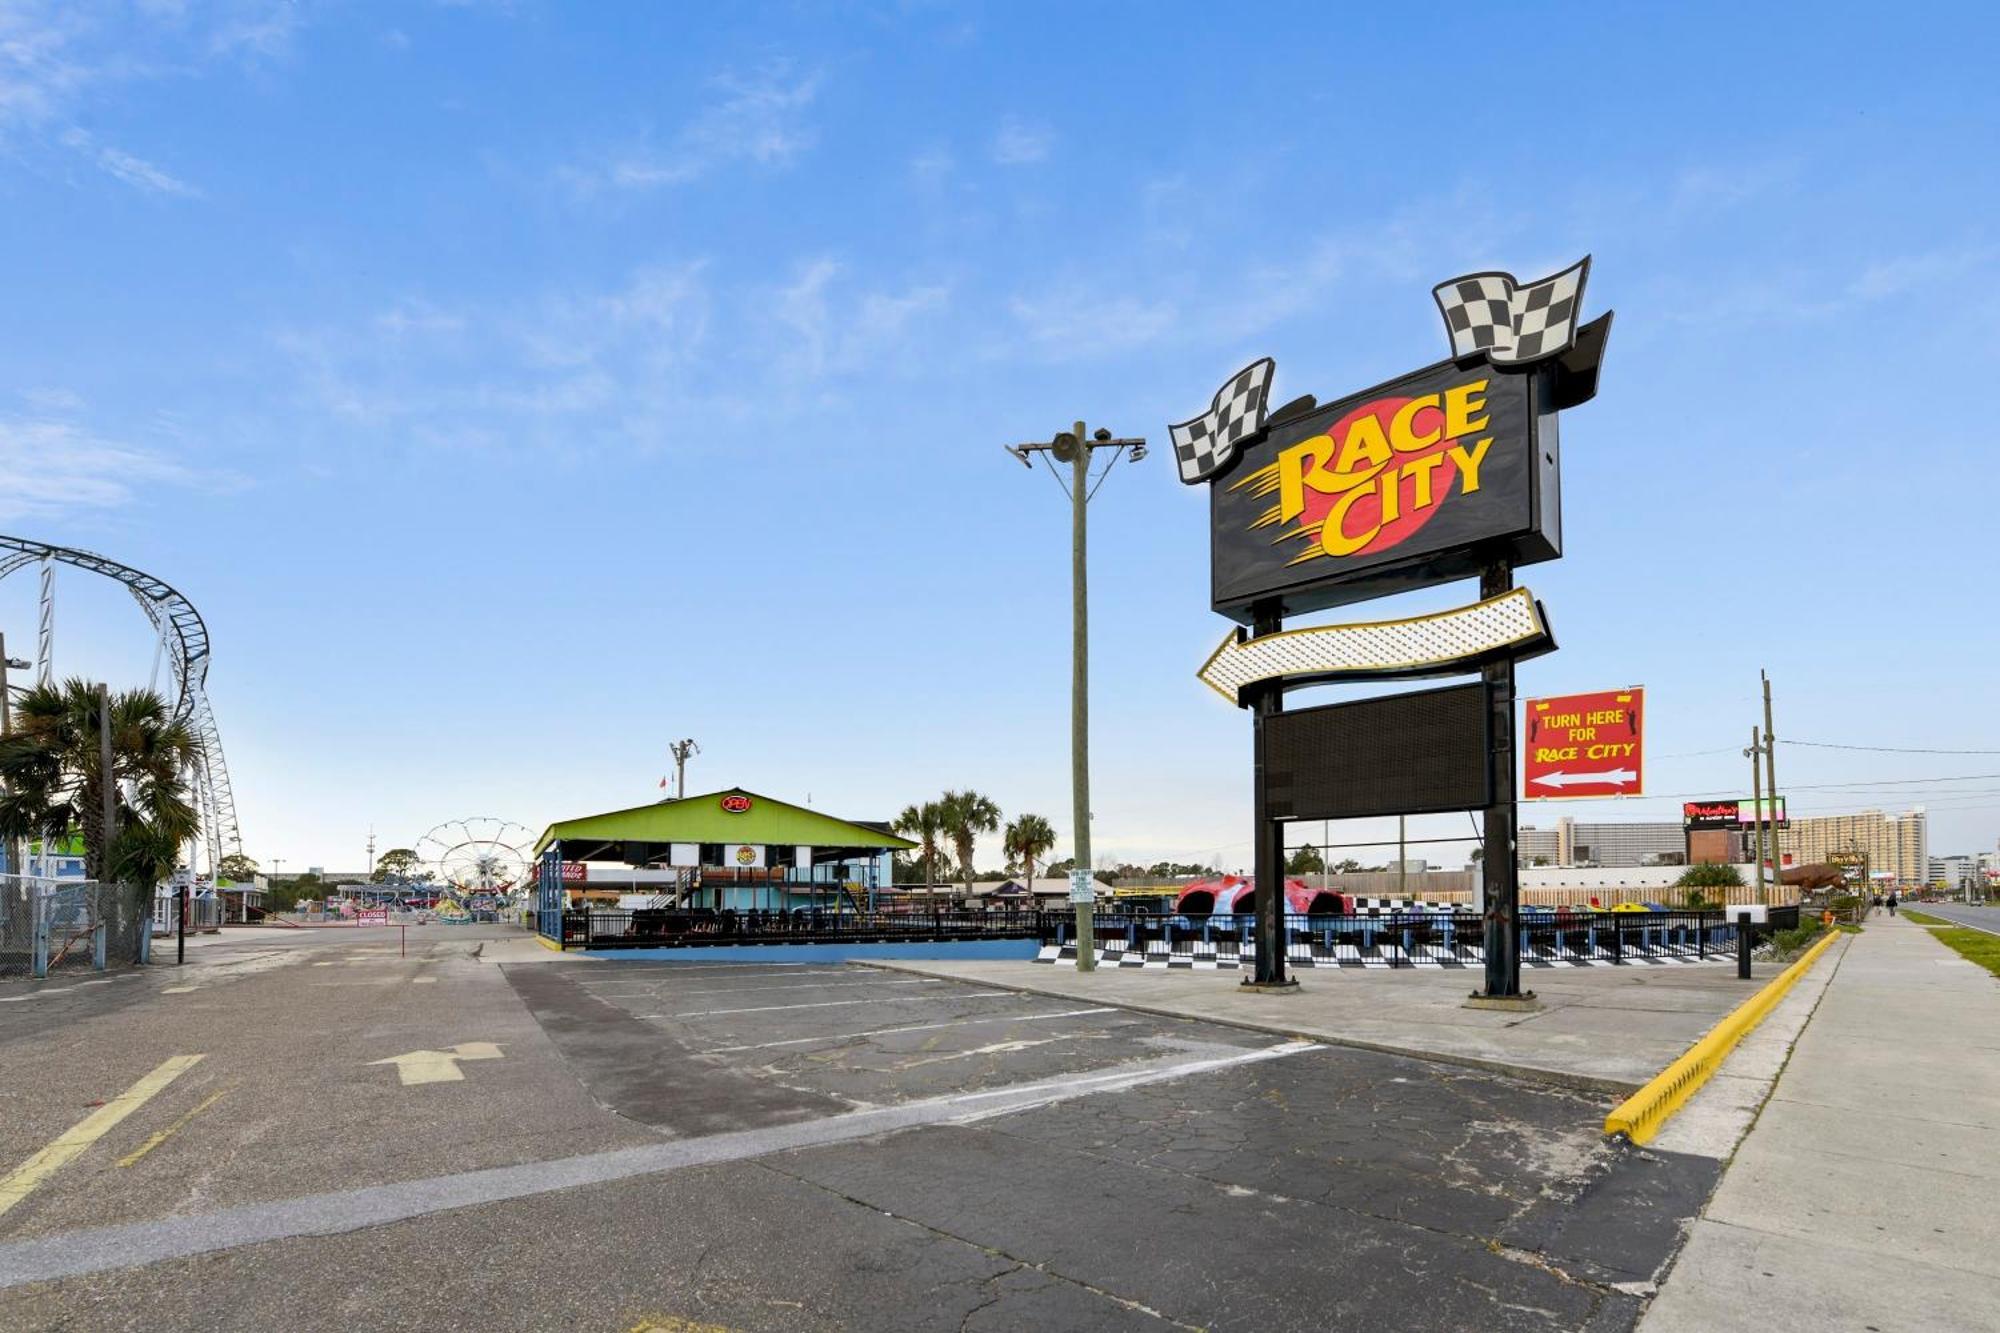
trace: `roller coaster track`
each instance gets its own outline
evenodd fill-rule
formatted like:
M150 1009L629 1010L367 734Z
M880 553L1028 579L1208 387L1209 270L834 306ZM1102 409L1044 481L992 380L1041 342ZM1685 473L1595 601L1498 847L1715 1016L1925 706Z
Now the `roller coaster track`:
M211 872L226 853L241 851L241 835L219 731L205 690L211 643L205 623L191 601L159 578L91 552L0 535L0 579L30 564L59 563L118 581L130 591L158 635L173 684L172 714L187 725L194 738L197 754L193 780ZM50 607L43 605L45 645Z

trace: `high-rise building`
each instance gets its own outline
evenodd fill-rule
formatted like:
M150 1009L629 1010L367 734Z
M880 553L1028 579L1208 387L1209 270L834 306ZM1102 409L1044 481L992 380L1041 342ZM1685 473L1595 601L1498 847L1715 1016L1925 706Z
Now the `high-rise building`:
M1790 828L1779 831L1779 850L1793 866L1827 862L1858 854L1866 857L1871 874L1893 876L1898 885L1913 886L1930 882L1930 861L1927 837L1927 816L1922 806L1893 816L1876 810L1854 814L1791 818Z

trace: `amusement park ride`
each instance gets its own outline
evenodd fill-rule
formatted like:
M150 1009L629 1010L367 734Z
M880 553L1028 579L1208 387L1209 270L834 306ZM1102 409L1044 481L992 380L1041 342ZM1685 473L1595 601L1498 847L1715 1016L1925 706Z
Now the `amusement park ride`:
M438 915L446 921L469 920L501 910L526 891L530 879L530 860L525 850L532 842L533 834L521 824L489 817L473 817L444 822L427 832L414 849L424 863L430 882L439 889Z
M39 619L35 665L37 685L52 681L55 567L62 564L113 580L127 587L159 637L152 686L160 688L159 671L163 662L168 672L166 694L173 716L186 724L194 737L196 755L189 783L200 820L197 845L205 854L202 876L212 879L224 856L242 851L241 833L217 724L205 688L212 647L201 615L187 598L159 578L88 551L0 535L0 580L32 564L40 567ZM188 868L196 869L192 854Z

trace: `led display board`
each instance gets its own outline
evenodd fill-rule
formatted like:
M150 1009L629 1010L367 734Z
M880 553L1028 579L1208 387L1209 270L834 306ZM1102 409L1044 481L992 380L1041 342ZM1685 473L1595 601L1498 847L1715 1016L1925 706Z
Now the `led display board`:
M1264 722L1264 769L1268 812L1275 819L1335 819L1480 808L1492 800L1488 754L1491 718L1487 685L1474 683L1271 714Z

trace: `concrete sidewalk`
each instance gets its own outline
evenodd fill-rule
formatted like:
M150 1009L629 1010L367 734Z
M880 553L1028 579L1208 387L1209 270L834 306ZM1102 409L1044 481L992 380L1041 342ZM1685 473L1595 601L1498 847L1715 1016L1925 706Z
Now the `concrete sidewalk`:
M1769 1098L1642 1323L1644 1333L1791 1329L1958 1330L1995 1327L2000 1318L2000 1097L2000 981L1931 938L1923 928L1876 913L1840 959Z
M1613 1101L1649 1081L1780 969L1760 962L1754 981L1738 981L1733 962L1530 970L1522 979L1546 1007L1528 1014L1466 1009L1464 999L1483 979L1479 970L1359 969L1301 971L1299 991L1288 994L1246 992L1237 972L1100 968L1085 975L1067 964L975 961L900 961L872 966L1121 1007L1166 1016L1200 1019L1337 1044L1434 1059L1611 1095Z

